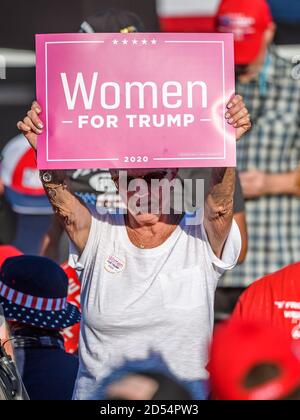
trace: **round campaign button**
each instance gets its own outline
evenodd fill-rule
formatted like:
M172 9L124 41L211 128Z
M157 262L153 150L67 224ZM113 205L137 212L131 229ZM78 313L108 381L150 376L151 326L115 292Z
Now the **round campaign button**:
M119 273L123 271L125 267L125 262L123 261L119 258L113 255L111 255L106 259L105 264L105 270L109 272L110 273L115 274Z

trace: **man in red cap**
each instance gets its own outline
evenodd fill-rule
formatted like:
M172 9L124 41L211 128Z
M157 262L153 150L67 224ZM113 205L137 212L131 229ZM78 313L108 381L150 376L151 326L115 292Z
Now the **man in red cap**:
M250 2L246 0L222 0L217 17L217 28L219 32L230 32L234 34L235 44L235 62L237 66L242 66L242 80L249 81L260 71L264 63L268 45L273 41L276 27L273 21L269 7L265 0L253 0Z
M241 297L237 305L233 315L233 319L244 322L262 322L267 323L274 328L279 329L295 342L300 343L300 263L296 263L285 268L273 274L264 277L251 285Z
M295 228L300 223L300 172L299 168L300 152L300 79L296 80L292 77L292 64L278 56L272 43L276 29L266 0L222 0L216 19L216 31L233 33L235 40L235 53L237 84L236 89L243 97L251 115L253 129L245 136L245 141L237 145L238 168L240 172L243 191L246 199L246 211L249 234L249 248L246 262L231 273L227 273L223 281L223 286L247 286L257 279L299 260L300 238L300 230Z
M251 323L231 322L218 328L212 346L210 367L212 391L214 399L227 400L300 400L300 362L293 350L288 339L281 332L259 323Z

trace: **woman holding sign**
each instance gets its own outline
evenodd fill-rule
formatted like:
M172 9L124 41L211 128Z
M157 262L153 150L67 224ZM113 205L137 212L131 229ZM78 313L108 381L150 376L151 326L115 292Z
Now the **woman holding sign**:
M163 170L133 170L112 175L118 188L127 187L128 210L126 215L104 213L92 216L90 212L70 191L65 181L65 174L60 171L41 172L41 179L50 201L72 243L71 260L76 269L81 271L82 293L82 318L80 348L80 366L74 399L97 399L97 392L103 378L126 359L145 358L151 350L161 353L175 375L187 381L196 381L207 378L207 349L212 333L214 320L213 311L214 293L219 278L225 271L233 268L239 256L241 244L239 229L233 219L233 198L235 182L235 170L231 168L213 169L210 191L205 203L199 223L191 223L186 215L167 214L160 205L156 211L133 211L132 199L149 202L151 181L173 180L177 171ZM227 122L235 127L238 141L251 127L249 115L241 96L234 96L225 111ZM37 148L38 136L45 127L39 116L42 111L38 103L34 102L26 118L18 124L18 128L22 131L33 148ZM139 182L137 191L130 187L130 182ZM146 187L146 193L141 193L141 181Z

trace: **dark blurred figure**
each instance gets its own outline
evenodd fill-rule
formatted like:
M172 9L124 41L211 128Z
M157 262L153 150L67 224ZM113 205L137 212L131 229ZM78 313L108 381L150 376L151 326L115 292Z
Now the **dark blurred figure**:
M96 397L101 400L199 400L206 399L208 391L207 384L203 381L183 381L175 377L171 372L162 357L157 353L152 352L146 359L128 360L111 372L109 376L103 380L100 389L100 393Z
M126 33L141 32L145 32L145 27L142 21L136 14L129 11L115 8L100 10L93 15L89 17L82 23L80 27L79 32L84 33Z
M36 166L36 158L34 153L22 135L18 135L7 143L2 152L2 159L0 171L0 177L3 183L5 200L9 203L13 211L13 215L6 209L6 215L7 219L3 220L4 232L8 232L10 224L15 228L14 237L3 243L12 243L25 253L30 254L37 254L39 249L42 238L46 231L50 222L50 216L53 212L39 178L39 172Z
M276 44L283 45L295 46L300 44L300 4L299 0L288 0L288 3L282 0L268 0L274 17L276 21L277 29L276 36L275 40Z
M80 314L76 307L67 303L68 285L68 278L62 269L52 261L42 257L20 256L7 259L1 267L0 276L0 303L3 307L6 319L9 323L13 340L16 362L29 396L33 400L71 400L78 369L78 359L65 352L63 339L60 333L61 330L77 323L80 319Z
M9 343L9 335L5 320L2 306L0 304L0 400L28 400L28 396L14 362L13 361L13 356L12 352L8 353L7 347L10 348Z
M107 388L107 399L114 400L158 400L162 401L165 400L191 400L191 396L185 387L173 379L168 377L163 374L147 372L139 372L141 373L127 375Z
M0 244L11 244L15 237L16 233L16 217L6 199L5 200L4 192L5 188L0 174L0 224L1 228L0 233ZM1 168L1 161L0 166ZM0 158L1 160L1 155Z
M300 361L293 349L289 339L281 332L259 323L251 323L231 322L218 327L212 344L210 369L212 390L214 399L225 400L300 400Z
M243 97L250 114L253 128L237 146L237 159L243 192L246 199L246 212L249 236L248 254L245 263L226 275L222 285L234 287L247 286L259 278L299 260L300 238L300 230L294 228L300 226L300 129L300 77L293 77L293 65L279 56L273 46L273 41L276 31L276 27L266 0L222 0L216 19L216 31L233 33L235 38L236 90Z

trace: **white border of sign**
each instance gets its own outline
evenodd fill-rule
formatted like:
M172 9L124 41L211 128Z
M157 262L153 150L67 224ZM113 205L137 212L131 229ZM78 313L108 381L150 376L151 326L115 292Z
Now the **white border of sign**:
M49 159L49 146L48 115L48 45L55 44L82 44L86 43L103 44L106 42L104 41L59 41L55 42L45 42L45 67L46 89L46 158L47 162L74 162L78 161L82 162L95 161L119 161L119 158L114 158L72 159ZM182 40L184 41L176 40L165 41L165 43L168 44L212 44L221 44L222 48L222 62L223 84L223 107L225 110L225 100L226 102L225 94L226 90L225 85L225 62L224 41L212 41ZM225 117L223 120L224 146L224 154L222 157L218 157L211 154L205 156L199 157L179 157L161 158L159 157L153 158L153 161L170 161L193 160L195 161L200 160L208 160L212 159L217 160L226 160L226 128ZM69 121L64 121L65 124L69 123Z

